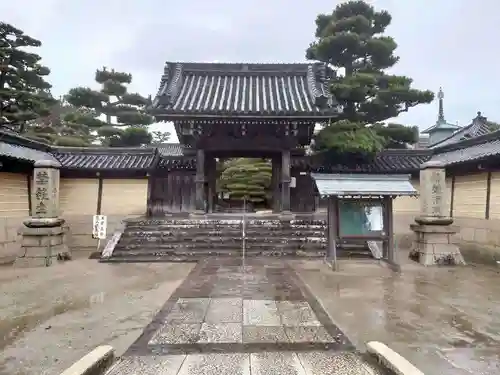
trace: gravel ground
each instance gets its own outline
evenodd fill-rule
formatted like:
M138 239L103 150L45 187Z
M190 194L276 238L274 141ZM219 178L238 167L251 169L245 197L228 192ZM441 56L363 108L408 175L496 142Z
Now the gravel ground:
M122 264L118 265L100 264L95 260L81 259L50 267L25 269L0 268L0 277L0 371L1 375L57 374L97 346L105 344L113 345L119 355L132 344L193 267L193 264Z

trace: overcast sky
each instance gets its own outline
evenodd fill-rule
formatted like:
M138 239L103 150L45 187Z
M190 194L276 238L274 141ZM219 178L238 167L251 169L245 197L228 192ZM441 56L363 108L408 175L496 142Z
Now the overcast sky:
M95 69L104 66L131 73L133 77L132 89L144 95L156 93L165 61L236 62L303 62L305 49L313 39L315 27L314 20L318 13L331 12L338 2L325 0L255 0L251 1L201 0L167 1L163 0L2 0L0 4L0 20L10 23L42 41L43 45L39 50L44 62L52 71L49 79L55 95L62 95L75 86L92 86ZM371 0L375 6L389 11L394 18L388 32L400 44L397 52L401 59L394 71L412 77L416 87L436 91L443 85L445 95L445 117L450 122L466 126L479 110L491 120L500 122L499 93L500 75L496 74L500 18L500 2L496 0ZM399 117L397 121L410 125L418 125L422 130L435 123L437 112L437 102L428 105L420 106ZM162 129L173 131L172 126L161 124Z

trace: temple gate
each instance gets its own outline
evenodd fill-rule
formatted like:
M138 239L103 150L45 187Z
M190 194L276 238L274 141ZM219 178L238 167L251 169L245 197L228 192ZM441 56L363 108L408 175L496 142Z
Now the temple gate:
M214 212L216 203L216 159L237 157L266 158L272 160L272 206L274 212L310 212L315 210L314 183L310 177L293 168L293 159L303 157L310 143L316 123L331 121L337 114L335 103L327 87L327 78L333 73L323 64L230 64L208 63L167 63L161 80L160 87L151 109L157 121L172 121L185 154L166 168L159 168L150 179L151 193L148 203L148 212L152 214L165 214L175 212ZM295 177L295 192L291 191L291 178Z

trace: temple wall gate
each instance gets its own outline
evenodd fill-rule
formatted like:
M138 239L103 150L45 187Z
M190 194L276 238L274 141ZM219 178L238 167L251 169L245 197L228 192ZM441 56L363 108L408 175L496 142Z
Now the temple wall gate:
M195 210L195 171L174 171L168 171L165 175L158 175L151 178L151 189L150 198L148 204L148 214L152 216L162 216L169 213L190 212Z

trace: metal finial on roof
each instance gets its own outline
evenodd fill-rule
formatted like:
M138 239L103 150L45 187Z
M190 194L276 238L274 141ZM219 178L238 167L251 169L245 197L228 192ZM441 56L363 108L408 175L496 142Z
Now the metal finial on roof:
M444 104L443 106L444 93L441 87L440 88L438 94L438 100L439 105L438 116L438 122L444 123L445 122L444 113Z

